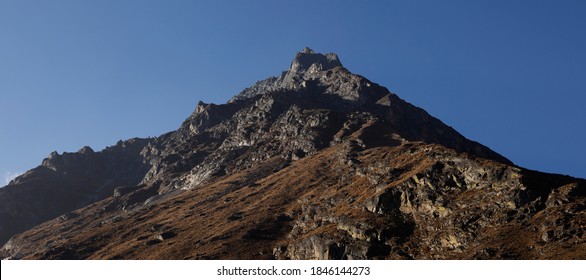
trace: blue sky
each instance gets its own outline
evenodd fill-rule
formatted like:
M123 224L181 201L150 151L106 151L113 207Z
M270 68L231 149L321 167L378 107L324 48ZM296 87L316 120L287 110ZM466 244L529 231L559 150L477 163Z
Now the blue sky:
M114 0L92 1L69 0L52 1L0 0L0 174L7 177L34 167L52 151L76 151L86 144L98 150L127 138L155 136L176 129L192 111L198 101L222 103L256 81L279 74L288 67L295 53L307 45L319 52L335 52L348 69L388 88L410 103L423 108L469 138L485 144L523 167L586 178L586 109L586 1L576 1L134 1Z

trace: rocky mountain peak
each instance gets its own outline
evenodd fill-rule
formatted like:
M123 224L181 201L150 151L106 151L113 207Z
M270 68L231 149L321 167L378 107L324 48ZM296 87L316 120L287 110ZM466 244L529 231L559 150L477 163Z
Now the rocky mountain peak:
M335 53L321 54L305 48L296 54L289 70L256 83L243 91L226 104L198 103L193 112L178 129L155 138L126 140L96 152L87 146L76 152L53 153L38 167L28 171L0 191L0 258L47 259L315 259L414 259L585 258L586 180L526 170L479 143L468 139L447 125L381 86L344 68Z
M92 149L92 148L88 146L86 146L82 147L80 150L79 149L77 153L84 154L92 154L96 152Z
M300 53L310 54L314 54L315 52L310 48L309 47L305 47Z
M309 70L318 71L322 71L331 69L338 66L342 66L342 65L338 57L335 53L331 53L323 54L314 52L311 48L305 47L302 51L297 53L294 58L291 64L290 68L288 72L293 73L299 74L307 72Z
M330 88L329 83L345 80L353 84L359 80L357 77L340 77L343 76L349 76L350 73L345 69L339 59L337 54L333 53L325 53L327 54L318 53L307 47L306 47L295 55L288 70L283 71L281 75L276 77L270 77L264 80L260 81L245 89L237 95L232 98L229 103L254 97L258 95L283 90L295 90L308 86L308 81L312 81ZM329 73L327 78L325 74L331 70L336 73Z

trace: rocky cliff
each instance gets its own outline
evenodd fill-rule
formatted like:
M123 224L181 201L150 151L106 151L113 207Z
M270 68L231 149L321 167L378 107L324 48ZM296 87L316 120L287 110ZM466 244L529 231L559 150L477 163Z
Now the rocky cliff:
M222 105L198 103L194 111L177 130L152 139L127 141L97 153L86 148L76 153L50 156L41 166L26 173L0 191L3 238L38 225L11 238L2 249L3 257L46 259L110 258L209 259L225 258L244 259L322 259L585 258L586 185L584 180L526 170L479 143L469 140L425 111L406 102L383 87L347 70L335 54L320 54L306 48L295 56L289 69L280 75L256 83ZM59 189L60 195L37 195Z
M142 139L131 139L126 141L122 141L99 152L94 152L90 147L85 147L74 153L64 153L60 155L56 152L51 153L48 158L44 159L41 165L20 176L0 190L0 243L4 243L13 235L46 221L101 200L112 195L115 188L123 186L133 186L140 182L148 170L148 165L140 154L148 140Z

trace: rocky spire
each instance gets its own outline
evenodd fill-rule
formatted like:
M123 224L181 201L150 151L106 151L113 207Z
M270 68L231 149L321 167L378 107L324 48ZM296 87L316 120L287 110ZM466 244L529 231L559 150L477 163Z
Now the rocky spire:
M228 103L231 103L237 100L241 100L253 97L257 95L281 89L294 89L299 87L304 80L315 78L314 74L320 71L325 71L339 66L343 66L336 53L327 53L325 54L317 53L308 47L306 47L296 54L288 70L284 71L280 77L270 77L251 86L232 98Z
M310 69L313 65L315 70L320 71L326 70L342 65L338 57L335 53L326 53L328 54L315 53L311 48L305 47L302 51L297 53L294 58L291 64L290 68L288 72L292 74L294 73L298 74L303 73Z

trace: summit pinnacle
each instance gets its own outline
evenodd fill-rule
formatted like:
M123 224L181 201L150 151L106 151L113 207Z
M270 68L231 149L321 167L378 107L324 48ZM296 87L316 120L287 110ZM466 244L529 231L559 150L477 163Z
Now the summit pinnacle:
M326 53L328 54L315 53L312 49L305 47L301 52L297 53L292 62L291 66L289 70L290 73L302 73L308 70L313 66L315 67L314 71L321 71L330 69L342 65L338 57L335 53Z

